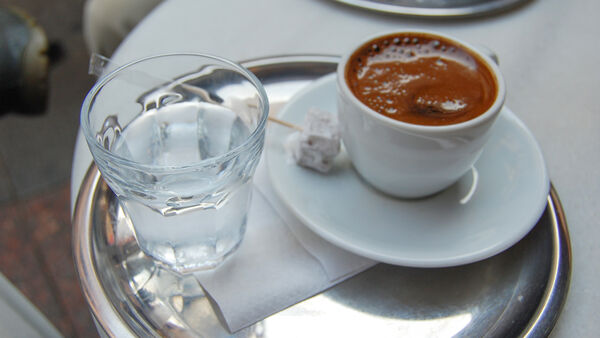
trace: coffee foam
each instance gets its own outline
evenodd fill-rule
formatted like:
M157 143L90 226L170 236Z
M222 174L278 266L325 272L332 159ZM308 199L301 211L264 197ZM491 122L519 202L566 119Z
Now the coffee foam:
M437 39L415 38L397 38L385 39L378 43L374 43L369 47L368 62L372 63L393 61L406 62L410 62L423 57L436 57L442 59L449 59L462 64L472 69L476 69L477 65L473 57L455 46L446 44Z
M477 88L450 88L464 82L479 83L474 77L479 76L489 83L482 87L495 88L489 71L482 61L475 58L464 47L427 35L406 37L392 36L380 38L359 48L352 56L346 72L348 83L355 95L368 106L379 113L398 120L419 124L449 124L461 122L472 118L485 111L493 101L494 94L484 92L480 99ZM412 71L400 71L402 67L408 67ZM451 77L443 72L452 72ZM449 87L446 93L442 87ZM471 112L475 108L477 113ZM473 100L482 100L477 103Z

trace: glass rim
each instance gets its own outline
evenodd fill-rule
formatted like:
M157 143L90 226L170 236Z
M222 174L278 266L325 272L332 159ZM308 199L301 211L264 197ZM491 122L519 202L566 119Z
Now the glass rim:
M158 171L191 170L213 165L224 162L238 155L243 151L254 146L257 140L259 140L266 127L270 107L267 94L260 80L249 70L240 64L236 62L214 55L202 53L190 52L178 52L174 53L166 53L147 56L133 60L122 65L102 76L92 87L86 95L80 111L80 127L89 147L98 150L105 158L109 157L118 164L127 167L135 169L141 169L154 172ZM98 93L113 79L124 70L132 66L149 60L175 56L183 56L200 57L214 60L229 66L234 70L237 71L250 81L257 91L260 100L263 104L263 113L256 127L244 141L244 142L232 149L220 155L201 160L195 163L180 165L162 165L145 163L132 160L118 155L102 146L96 139L96 135L92 134L89 117L93 103ZM93 158L95 158L94 152L90 149Z

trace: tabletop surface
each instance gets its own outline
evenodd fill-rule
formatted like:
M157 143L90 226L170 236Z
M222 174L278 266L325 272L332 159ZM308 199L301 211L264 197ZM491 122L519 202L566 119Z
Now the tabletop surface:
M124 41L113 57L118 64L151 54L180 51L205 52L240 61L267 56L290 54L342 54L358 41L377 32L411 28L434 30L455 36L476 45L487 46L498 55L508 91L506 105L520 117L533 133L542 148L550 178L559 195L567 216L573 252L573 266L570 291L564 308L551 337L588 337L600 332L600 321L596 320L600 304L600 292L594 287L600 274L596 266L600 258L600 228L596 227L600 203L592 197L600 193L600 181L597 176L600 159L600 115L596 90L600 89L600 75L596 66L600 46L597 42L600 29L595 17L600 10L600 2L593 0L568 1L556 0L534 0L509 11L487 16L457 19L435 19L410 17L364 10L330 0L227 0L207 2L192 0L173 0L164 2L145 18ZM76 196L82 179L92 160L81 134L76 143L72 174L72 201Z

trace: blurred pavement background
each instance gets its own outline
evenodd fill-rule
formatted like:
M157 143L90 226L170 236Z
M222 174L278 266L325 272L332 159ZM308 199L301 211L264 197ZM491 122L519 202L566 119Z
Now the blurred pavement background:
M13 111L0 111L0 272L30 300L52 323L66 337L93 337L98 335L82 295L74 268L71 247L71 225L69 205L69 186L72 156L79 123L79 110L84 97L95 80L87 74L88 53L82 38L82 16L83 0L0 0L0 6L12 6L20 8L34 18L45 31L56 61L51 65L49 72L49 88L46 110L37 114L24 114Z

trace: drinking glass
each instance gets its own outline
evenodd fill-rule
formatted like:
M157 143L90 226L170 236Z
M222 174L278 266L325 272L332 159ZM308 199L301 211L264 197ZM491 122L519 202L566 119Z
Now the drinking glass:
M264 88L252 73L238 64L216 56L186 53L151 56L127 64L100 78L85 98L81 112L81 127L95 162L103 178L116 195L135 232L137 242L145 253L171 269L182 272L214 268L238 247L245 232L247 213L251 197L253 176L263 148L266 121L268 114L268 101Z

